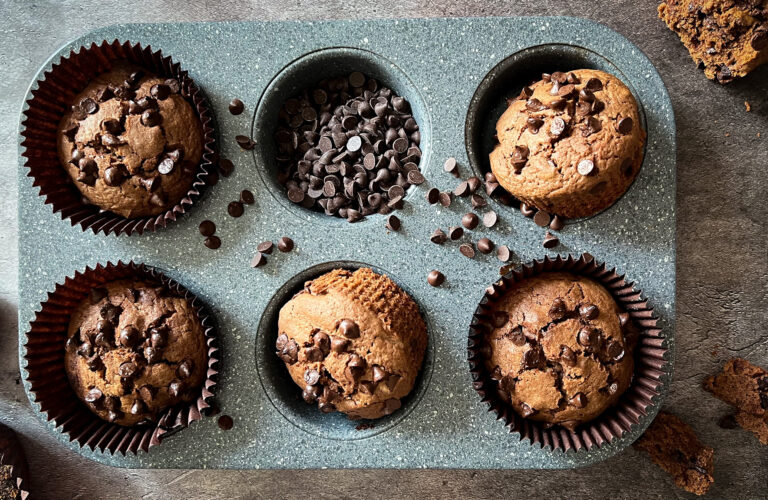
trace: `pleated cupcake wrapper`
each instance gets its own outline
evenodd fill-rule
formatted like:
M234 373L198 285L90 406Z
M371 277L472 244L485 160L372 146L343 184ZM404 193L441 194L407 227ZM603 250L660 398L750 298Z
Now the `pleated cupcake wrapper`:
M25 344L26 380L30 385L30 392L47 418L72 441L76 441L79 445L112 453L136 453L140 450L148 451L161 443L164 438L188 426L208 413L212 405L218 372L218 348L214 321L199 298L174 280L144 264L118 262L89 268L65 279L63 284L56 284L54 292L50 292L30 325ZM205 380L196 399L165 410L154 424L127 427L105 421L88 409L71 388L65 370L65 344L71 315L93 288L102 286L106 283L124 278L137 278L156 283L187 299L193 307L203 327L207 345L208 367Z
M668 347L651 306L634 284L603 263L595 261L589 254L578 257L570 256L535 260L508 273L495 283L488 287L474 314L469 333L468 344L469 364L474 387L492 412L509 427L509 431L534 444L560 451L587 451L623 437L658 405L662 389L667 382L669 366L667 358ZM558 271L568 272L589 278L603 285L626 312L640 331L634 353L635 365L633 381L615 405L593 420L581 425L573 432L558 425L547 428L546 423L522 417L497 395L497 385L491 378L483 356L484 337L492 328L490 313L492 304L500 299L515 283L543 273Z
M24 112L22 142L28 175L34 179L33 185L39 188L39 193L63 219L69 219L72 225L79 224L83 231L90 229L95 233L133 234L162 228L190 209L214 173L217 156L213 114L203 93L185 71L169 57L164 57L161 51L153 51L150 46L144 48L139 44L115 41L80 48L79 52L72 52L51 67L37 83L37 88L31 91L33 98L27 101L28 108ZM57 146L58 125L74 97L83 90L94 77L110 70L118 61L128 61L162 77L175 78L180 82L182 95L191 101L203 127L203 153L192 185L184 198L163 213L153 216L137 218L125 218L89 203L83 196L59 161Z
M0 466L11 466L11 474L13 482L19 490L21 499L26 500L29 496L29 479L28 468L26 459L18 439L13 431L0 423Z

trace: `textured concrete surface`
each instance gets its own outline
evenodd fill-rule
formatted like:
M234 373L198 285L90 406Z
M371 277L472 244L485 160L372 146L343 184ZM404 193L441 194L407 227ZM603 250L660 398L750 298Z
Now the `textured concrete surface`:
M717 428L716 420L728 410L700 389L701 377L716 370L729 356L738 355L768 366L768 313L764 303L768 295L768 266L765 193L768 186L766 135L768 131L768 67L726 88L710 83L697 71L675 37L656 19L654 2L574 1L469 2L449 3L401 1L372 6L365 2L254 2L238 8L231 2L136 2L123 4L77 0L65 2L5 1L0 6L0 56L5 72L0 84L0 142L0 165L8 180L0 186L0 239L3 251L0 255L0 419L19 430L35 475L33 491L39 498L212 498L303 498L309 495L320 498L371 496L442 498L448 496L475 498L576 496L630 498L641 492L646 497L685 497L661 471L632 449L602 464L575 471L545 472L346 471L272 472L238 471L131 471L94 464L60 446L33 415L17 379L16 346L17 285L15 152L17 116L24 90L40 63L63 43L94 28L115 22L240 19L305 19L363 17L474 15L578 15L600 21L627 36L653 60L670 90L678 125L678 304L676 373L667 406L689 421L705 441L716 449L714 497L761 498L768 492L768 451L746 432ZM753 111L746 113L744 101L750 102Z

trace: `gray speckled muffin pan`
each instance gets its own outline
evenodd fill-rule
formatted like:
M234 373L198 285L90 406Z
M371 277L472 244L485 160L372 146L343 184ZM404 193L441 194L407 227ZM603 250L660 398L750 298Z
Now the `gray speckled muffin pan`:
M80 448L48 424L63 444L96 461L115 466L152 468L569 468L606 459L629 445L653 419L650 414L626 437L590 452L554 452L521 441L490 414L472 387L466 352L468 326L485 287L498 278L500 263L493 254L469 260L458 252L458 241L435 246L428 239L434 228L455 225L471 207L466 199L455 199L451 207L430 206L424 197L429 186L451 191L459 182L441 169L446 157L457 157L463 178L484 172L492 142L491 131L507 97L516 96L523 83L542 72L591 67L613 72L631 87L643 109L648 139L642 171L626 195L612 207L593 218L569 224L560 234L561 245L550 252L541 247L544 231L514 209L490 202L500 221L492 230L482 226L464 236L475 241L484 235L513 249L516 264L554 253L591 253L634 280L655 308L670 345L674 347L675 289L675 130L672 106L662 81L649 60L626 39L602 25L579 19L558 17L309 22L274 22L119 25L97 30L65 46L42 67L38 76L59 58L82 45L118 38L151 45L178 60L208 95L216 116L223 155L235 161L235 173L207 191L188 214L158 233L124 237L97 235L72 227L42 201L19 161L20 357L23 373L27 325L53 285L88 265L132 259L159 268L205 300L218 320L222 363L217 403L235 421L234 430L222 431L214 418L206 418L173 436L149 453L123 457ZM355 267L363 263L389 275L419 302L429 328L430 344L420 380L401 410L362 431L340 414L325 415L300 401L300 392L272 352L277 309L305 280L337 266ZM421 168L429 182L411 189L399 214L404 226L399 233L388 233L379 214L354 225L294 206L276 186L270 129L283 99L314 80L359 69L381 80L410 101L423 135ZM259 242L285 236L295 239L295 251L270 255L267 266L253 270L248 264ZM215 220L224 245L217 251L206 250L196 227L203 219ZM257 200L240 219L228 217L226 207L245 188L253 190ZM258 145L253 152L240 150L233 136L251 133ZM440 289L428 286L426 276L431 269L440 269L448 279ZM236 96L246 102L247 112L237 117L227 113L228 102Z

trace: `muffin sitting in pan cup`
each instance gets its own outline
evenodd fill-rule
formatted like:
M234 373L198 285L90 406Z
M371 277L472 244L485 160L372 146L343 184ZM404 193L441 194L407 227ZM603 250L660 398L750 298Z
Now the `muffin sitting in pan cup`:
M614 76L602 71L583 69L566 73L560 72L542 75L542 79L524 88L518 97L509 101L509 105L498 121L496 127L498 144L490 155L492 173L498 183L526 206L526 212L537 210L568 219L592 216L614 204L627 190L639 172L643 159L646 134L642 127L636 101L627 86Z
M281 308L278 321L277 355L285 364L292 379L302 389L302 396L307 403L317 404L321 412L339 411L352 419L376 419L390 414L401 407L401 399L411 393L424 358L428 339L426 325L414 300L388 277L378 274L366 267L353 271L337 269L306 283L304 288Z
M214 328L199 299L175 282L155 270L142 265L117 263L89 269L66 280L43 304L27 335L26 369L34 398L57 426L66 421L63 430L82 445L123 452L145 450L159 443L166 432L180 429L199 419L210 406L218 363ZM52 378L47 375L58 370L67 376Z
M133 233L161 227L188 208L207 179L213 154L214 141L209 108L202 94L185 72L160 53L141 46L115 42L93 45L65 58L38 82L39 87L25 112L24 130L27 164L46 198L62 215L96 231ZM58 123L57 129L40 129L40 120ZM51 171L54 155L63 171Z
M506 420L510 428L535 442L561 449L592 447L622 436L653 403L652 398L659 393L661 375L666 364L664 357L666 351L650 307L637 291L614 271L608 271L590 257L543 259L510 273L489 288L475 315L469 338L470 363L476 388L487 402Z

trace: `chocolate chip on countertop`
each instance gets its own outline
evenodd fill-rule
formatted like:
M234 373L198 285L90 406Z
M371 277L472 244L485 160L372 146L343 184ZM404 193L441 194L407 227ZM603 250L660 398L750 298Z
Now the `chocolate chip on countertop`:
M526 217L531 217L535 215L536 211L534 208L529 206L525 203L521 203L520 208L521 213Z
M267 261L267 259L263 252L257 252L251 260L251 264L250 262L251 267L256 268L266 265Z
M432 205L436 204L439 200L440 192L437 188L432 188L427 192L426 197L427 201Z
M464 231L462 227L458 226L453 226L449 228L449 230L448 235L450 239L455 241L459 239L464 235Z
M216 229L215 223L209 220L203 220L199 225L199 231L201 235L206 237L211 236L215 233Z
M445 280L445 276L440 271L436 270L432 270L428 275L427 280L430 285L434 287L440 286Z
M559 238L548 231L547 231L545 235L545 238L542 244L545 248L550 249L555 247L560 244L559 243Z
M472 207L476 209L485 207L487 204L486 200L480 195L478 194L472 194L471 199L471 203Z
M446 208L450 206L452 201L451 193L449 192L441 192L439 195L439 201L442 206Z
M445 233L440 229L438 227L433 233L430 238L430 242L437 244L443 244L446 240L447 242L447 237Z
M278 241L278 248L281 252L285 253L293 251L295 245L293 240L286 236L282 236Z
M483 225L488 228L492 228L498 221L498 217L495 211L491 210L483 214Z
M234 201L229 203L228 207L228 211L229 215L235 218L242 216L244 212L244 208L243 204L239 201Z
M453 157L449 157L445 162L443 166L444 171L449 173L458 178L458 167L456 159Z
M244 103L239 99L233 98L229 105L229 110L232 115L240 115L244 110Z
M227 431L232 429L233 427L234 421L233 423L233 418L227 415L221 415L218 419L218 426L223 430Z
M475 254L475 250L473 245L471 244L473 243L465 243L461 245L459 249L461 254L468 258L474 258Z
M511 252L509 248L505 245L502 245L498 247L497 252L497 257L500 261L504 262L508 262L510 260L511 256Z
M241 148L245 150L253 150L256 144L250 137L243 135L237 135L235 138L236 141Z
M253 193L249 190L245 189L247 190L242 190L240 194L240 202L249 205L255 203L255 199Z
M264 254L268 255L272 253L273 251L274 246L272 241L264 241L257 246L257 251Z
M462 225L466 228L472 230L478 226L479 222L479 217L474 213L471 212L466 214L462 218Z
M551 217L549 213L540 209L534 216L534 221L538 226L543 227L547 227L551 221Z
M563 219L559 216L558 215L554 215L550 223L549 228L553 230L558 231L562 230L564 227L564 223Z
M477 250L484 254L489 254L494 248L494 243L488 238L484 237L477 241Z
M220 248L221 244L221 242L220 238L214 235L211 235L206 238L204 242L205 246L210 249L214 250Z
M461 197L465 197L470 195L471 194L470 187L468 181L462 181L456 188L453 193L455 195Z
M225 177L229 177L233 173L234 169L234 163L230 160L226 158L220 158L218 162L218 168L220 173Z

